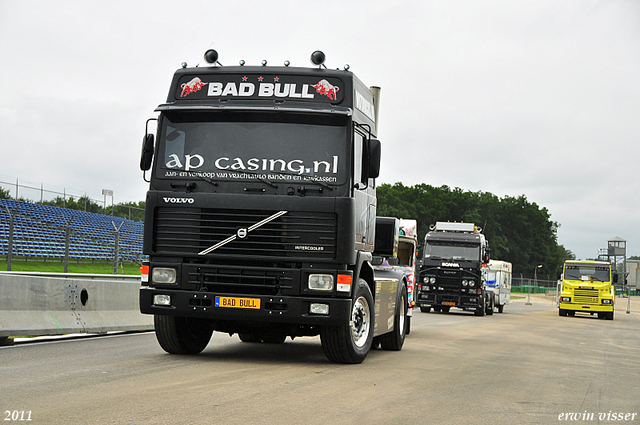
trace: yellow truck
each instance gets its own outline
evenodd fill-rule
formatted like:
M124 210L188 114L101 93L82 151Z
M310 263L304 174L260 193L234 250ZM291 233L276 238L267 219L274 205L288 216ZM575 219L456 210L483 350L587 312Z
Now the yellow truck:
M574 316L576 312L588 313L592 315L597 313L599 319L613 320L614 315L615 290L614 285L618 279L618 274L612 268L610 263L601 261L586 261L568 260L564 263L558 302L559 316Z

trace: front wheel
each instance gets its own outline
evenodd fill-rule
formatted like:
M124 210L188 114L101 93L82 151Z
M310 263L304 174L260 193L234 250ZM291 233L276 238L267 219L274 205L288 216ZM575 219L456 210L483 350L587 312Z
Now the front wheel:
M402 349L406 333L407 293L406 288L404 284L401 290L397 297L395 308L394 329L390 332L381 336L380 339L382 349L387 350L398 351Z
M154 315L154 321L155 331L157 339L161 347L167 352L171 354L198 354L207 346L210 341L213 331L210 321L204 319L158 315Z
M370 288L364 279L358 279L353 301L350 321L348 325L342 326L326 326L321 328L321 340L323 351L329 360L336 363L354 364L363 362L372 346L374 325L373 305L373 299Z

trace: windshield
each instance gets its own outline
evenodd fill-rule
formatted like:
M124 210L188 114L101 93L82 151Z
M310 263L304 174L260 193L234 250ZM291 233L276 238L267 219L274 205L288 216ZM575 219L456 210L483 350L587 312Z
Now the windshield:
M214 180L250 180L261 179L297 182L313 181L340 185L346 181L347 121L346 117L329 117L314 115L296 115L256 113L169 112L163 117L160 131L156 177L166 178L202 177Z
M601 266L584 264L586 265L570 265L566 264L564 272L564 280L571 280L594 281L606 282L610 282L610 266L606 265Z
M429 241L425 247L425 259L435 259L458 260L467 260L478 261L480 258L480 244L461 243L447 242Z

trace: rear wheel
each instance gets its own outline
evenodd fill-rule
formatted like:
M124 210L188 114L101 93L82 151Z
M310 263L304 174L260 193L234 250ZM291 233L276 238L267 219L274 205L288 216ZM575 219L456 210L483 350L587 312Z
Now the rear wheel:
M406 333L407 294L404 284L401 290L397 297L395 309L394 328L392 332L380 336L381 349L397 351L401 350L403 345Z
M341 326L326 326L322 328L320 333L323 350L328 359L333 362L353 364L363 362L372 346L374 325L373 306L373 298L369 287L364 279L358 279L357 286L355 290L350 321L349 325Z
M203 319L158 315L154 315L154 321L155 331L157 339L161 347L167 352L171 354L198 354L207 346L210 341L213 331L210 321Z
M264 343L275 344L280 344L284 343L286 339L286 335L264 335L263 337L262 335L262 340Z
M261 339L259 335L255 334L240 333L238 334L239 338L242 342L255 343L261 342Z
M488 303L487 301L486 314L488 315L492 315L494 314L494 310L495 304L493 293L489 298Z

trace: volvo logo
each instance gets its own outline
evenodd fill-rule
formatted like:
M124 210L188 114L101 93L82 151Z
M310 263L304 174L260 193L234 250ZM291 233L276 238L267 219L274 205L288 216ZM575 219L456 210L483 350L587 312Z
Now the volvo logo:
M185 204L187 203L192 204L195 202L195 198L181 198L167 197L163 197L164 202L167 203L178 204L182 203Z
M247 237L248 233L248 229L246 228L239 228L236 234L239 239L243 239Z

